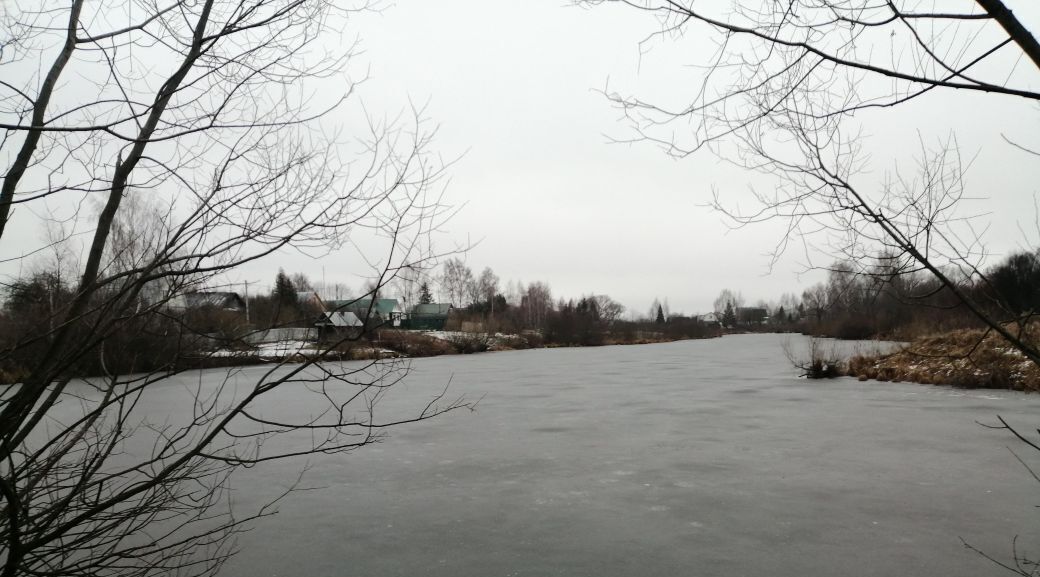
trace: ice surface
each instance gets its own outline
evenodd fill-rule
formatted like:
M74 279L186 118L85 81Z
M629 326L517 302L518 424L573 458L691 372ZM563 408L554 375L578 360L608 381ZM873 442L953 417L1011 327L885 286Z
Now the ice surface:
M1040 395L963 391L904 383L803 380L788 364L776 335L749 335L655 345L522 351L413 360L411 376L376 409L397 415L421 406L451 379L451 393L483 398L475 412L464 411L394 431L388 441L350 455L313 459L305 484L323 489L298 493L280 504L280 514L238 538L242 553L220 573L226 577L289 575L342 576L425 575L455 577L503 575L652 576L769 576L900 575L956 577L998 574L995 567L963 547L960 538L1006 561L1016 534L1020 548L1040 553L1037 484L1006 449L1017 444L1006 432L983 429L975 421L991 423L997 413L1027 430L1038 425ZM236 502L246 510L294 479L301 462L249 470L236 484ZM289 398L278 409L297 410ZM242 378L264 369L244 368Z

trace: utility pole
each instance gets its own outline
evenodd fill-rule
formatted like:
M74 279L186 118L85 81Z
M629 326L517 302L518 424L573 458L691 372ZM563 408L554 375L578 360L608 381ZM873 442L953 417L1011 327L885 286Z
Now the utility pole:
M250 323L249 300L249 285L253 282L258 282L256 281L243 281L244 287L245 299L245 318L247 325Z

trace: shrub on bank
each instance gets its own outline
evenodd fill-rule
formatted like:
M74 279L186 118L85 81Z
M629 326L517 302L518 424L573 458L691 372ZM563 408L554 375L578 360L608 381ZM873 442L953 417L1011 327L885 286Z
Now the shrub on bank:
M808 349L803 355L793 350L789 341L785 342L783 346L785 354L794 367L803 371L800 376L812 379L828 379L843 375L840 357L833 349L826 351L822 340L816 337L811 337L808 342Z
M384 330L379 332L377 341L379 345L410 357L420 357L439 356L456 352L455 348L452 343L418 332L398 330Z
M481 332L477 333L455 332L449 336L447 343L451 345L456 353L461 354L470 354L488 351L491 347L492 340L490 334Z
M850 376L885 381L909 381L927 384L941 384L964 388L1011 389L1029 391L1040 391L1040 368L997 334L981 329L966 329L915 339L906 347L891 354L863 355L850 358L844 372ZM1040 327L1035 323L1023 330L1023 337L1035 344L1040 336Z

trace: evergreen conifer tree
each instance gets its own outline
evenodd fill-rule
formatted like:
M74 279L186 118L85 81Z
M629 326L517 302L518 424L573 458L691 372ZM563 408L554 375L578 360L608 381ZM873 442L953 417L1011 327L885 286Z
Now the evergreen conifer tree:
M722 324L726 327L731 327L736 326L737 320L732 301L726 303L726 307L723 314Z
M297 300L297 294L292 281L281 267L276 277L273 295L278 306L291 306L296 304Z
M421 285L419 291L419 304L431 304L433 301L433 297L428 282L424 281Z

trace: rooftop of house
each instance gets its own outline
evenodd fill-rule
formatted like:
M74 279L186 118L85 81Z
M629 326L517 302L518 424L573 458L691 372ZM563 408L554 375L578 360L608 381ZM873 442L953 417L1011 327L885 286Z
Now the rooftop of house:
M331 312L325 312L323 317L317 324L325 326L344 327L359 327L363 325L360 319L353 312L347 311L333 311Z
M333 311L341 310L346 311L352 311L359 316L364 316L368 314L370 309L373 314L384 316L397 312L402 312L397 299L384 298L376 299L374 305L371 298L362 298L360 299L338 300L329 300L325 302L327 309Z
M411 312L413 315L424 316L447 316L452 307L451 303L428 303L426 304L418 304L413 307Z
M194 308L211 307L229 309L239 309L245 307L245 303L241 296L234 292L201 291L199 292L190 292L179 296L179 304L185 308Z

